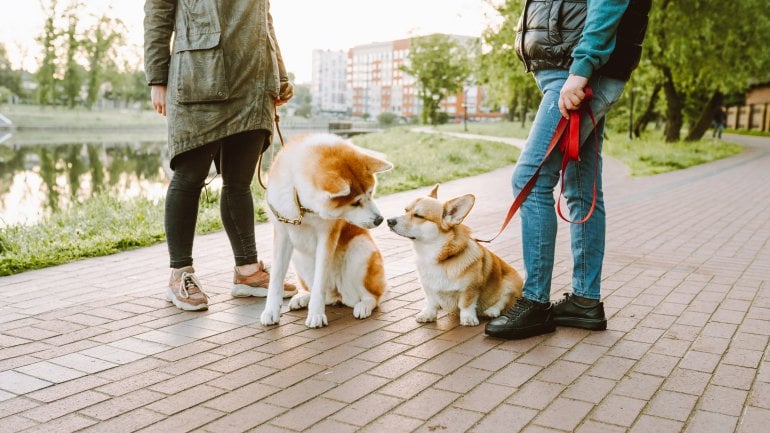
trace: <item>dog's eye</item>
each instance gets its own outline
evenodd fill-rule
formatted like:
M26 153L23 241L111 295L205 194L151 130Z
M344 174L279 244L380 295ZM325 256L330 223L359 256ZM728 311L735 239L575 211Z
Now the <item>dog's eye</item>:
M415 213L413 216L416 218L420 219L424 219L425 217L419 214Z
M362 205L362 203L360 199L355 202L351 204L353 205L351 206L357 207L361 207Z

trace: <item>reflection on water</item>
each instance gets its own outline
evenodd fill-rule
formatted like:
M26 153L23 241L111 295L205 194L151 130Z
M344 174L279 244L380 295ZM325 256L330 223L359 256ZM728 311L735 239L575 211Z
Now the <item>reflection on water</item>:
M163 197L170 174L168 167L165 142L153 141L148 142L94 143L77 143L34 145L5 144L0 147L0 226L34 223L56 211L70 208L97 193L105 192L119 198L142 196L155 200Z
M114 197L125 199L141 196L156 201L164 198L167 185L171 177L165 141L132 141L92 143L36 144L25 144L15 136L0 144L0 228L20 224L31 225L57 211L68 209L98 193L106 193ZM215 177L208 187L216 192L221 186L221 177ZM300 131L283 131L286 139ZM269 154L275 152L268 152L265 167L269 165ZM274 151L280 146L274 142Z

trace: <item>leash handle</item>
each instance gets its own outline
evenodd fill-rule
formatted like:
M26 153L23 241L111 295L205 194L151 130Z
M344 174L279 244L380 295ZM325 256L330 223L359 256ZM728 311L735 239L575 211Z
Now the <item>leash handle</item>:
M596 122L589 104L586 108L593 123L597 157L596 172L594 179L592 203L588 213L582 220L574 222L564 217L560 205L564 187L564 174L567 164L571 161L579 161L580 139L580 109L569 111L569 118L560 118L542 161L512 203L499 231L490 240L474 239L478 242L490 243L500 235L507 227L515 214L529 195L535 184L541 170L548 158L556 147L558 145L563 154L561 173L561 189L557 203L557 212L562 219L573 224L583 224L590 218L595 208L596 198L596 183L598 176L598 156L599 150L598 135L596 131ZM590 101L593 96L592 88L586 87L584 101ZM569 129L569 134L564 133Z
M557 199L557 212L560 218L565 221L572 224L582 224L588 221L594 212L597 199L597 195L596 186L599 173L599 147L598 134L596 130L596 122L592 111L589 106L586 111L587 111L592 122L594 135L596 158L595 173L592 190L593 190L591 206L585 216L578 221L572 221L563 215L561 207L561 198L563 194L565 182L564 178L567 165L570 161L574 161L579 162L580 133L579 134L580 115L576 113L574 122L576 126L573 125L573 116L570 114L570 134L563 147L565 147L563 157L561 173L561 184L559 197Z

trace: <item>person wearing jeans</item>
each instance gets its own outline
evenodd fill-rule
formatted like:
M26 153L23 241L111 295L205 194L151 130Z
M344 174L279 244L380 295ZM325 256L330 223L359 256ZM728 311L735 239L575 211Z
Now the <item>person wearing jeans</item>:
M604 254L606 221L601 174L602 165L601 152L606 114L620 96L631 73L638 64L651 0L595 0L563 2L556 0L552 2L527 1L517 31L516 52L531 71L543 96L525 146L515 168L512 180L514 195L518 194L540 165L559 121L584 103L589 104L596 122L595 128L589 115L581 116L581 128L579 160L568 165L564 174L564 194L571 221L578 221L586 216L590 208L596 183L596 205L592 216L583 224L572 224L570 230L573 261L572 292L561 302L551 305L550 296L557 228L554 190L560 178L562 153L556 148L545 162L530 194L520 208L524 267L526 272L522 298L499 317L487 323L484 331L490 336L515 339L551 332L559 325L598 330L606 329L606 320L600 294L601 273ZM593 98L586 100L586 86L592 88ZM553 47L555 39L571 48Z

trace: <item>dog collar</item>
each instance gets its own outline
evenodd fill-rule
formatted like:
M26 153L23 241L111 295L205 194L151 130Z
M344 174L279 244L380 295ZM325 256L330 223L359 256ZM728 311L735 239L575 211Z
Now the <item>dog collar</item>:
M287 218L279 214L275 209L270 203L269 200L266 200L269 207L272 212L278 221L288 224L295 225L300 225L302 222L305 213L315 213L310 209L302 206L299 201L298 194L296 188L293 189L294 201L296 206L298 210L299 216L297 219L293 219Z

